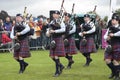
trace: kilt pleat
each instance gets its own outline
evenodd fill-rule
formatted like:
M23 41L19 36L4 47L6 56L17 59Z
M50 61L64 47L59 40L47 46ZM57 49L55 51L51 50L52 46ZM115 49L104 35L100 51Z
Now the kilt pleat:
M16 51L14 51L14 57L19 57L20 56L24 58L30 57L31 55L29 48L28 39L26 37L26 39L19 41L20 45L20 49Z
M65 47L65 53L72 55L77 54L77 48L76 47L74 38L70 37L69 39L68 37L69 46Z
M112 52L111 53L107 53L105 50L104 59L110 59L120 61L120 42L115 42L117 43L112 44Z
M95 40L91 37L87 37L86 40L87 40L87 44L85 46L81 45L82 41L80 43L80 52L83 53L95 53L96 51L96 47L94 41Z
M53 57L57 56L60 57L64 57L65 55L65 51L63 39L62 37L56 37L58 38L53 38L53 39L56 43L56 48L54 49L53 50L50 46L50 56Z

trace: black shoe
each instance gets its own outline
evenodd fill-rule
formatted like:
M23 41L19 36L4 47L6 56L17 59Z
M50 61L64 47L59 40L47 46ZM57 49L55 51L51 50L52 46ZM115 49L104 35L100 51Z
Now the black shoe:
M114 80L120 80L120 77L115 77Z
M19 74L21 74L25 71L23 71L24 67L23 64L20 64L20 67Z
M75 61L72 61L68 63L67 69L71 69L71 67L74 62Z
M26 63L24 64L23 73L28 65L28 63Z
M60 75L65 67L62 65L60 65Z
M89 59L88 62L89 65L92 61L92 59Z
M109 79L113 79L115 76L116 75L112 74L109 76Z
M87 63L82 66L86 67L90 65L89 64Z
M89 66L92 61L92 59L90 59L85 63L87 64L82 65L85 67Z
M56 72L53 77L57 77L61 74L59 72Z
M23 72L23 70L19 70L19 74L22 74Z

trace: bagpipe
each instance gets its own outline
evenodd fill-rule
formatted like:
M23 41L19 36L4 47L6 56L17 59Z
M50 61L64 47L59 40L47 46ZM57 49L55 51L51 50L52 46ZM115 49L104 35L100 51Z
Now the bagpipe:
M70 29L71 31L74 25L75 25L74 20L75 15L74 14L74 8L75 4L73 2L72 11L70 15L71 15L69 22L68 22L66 27L69 29L67 29L69 33Z
M75 23L74 22L74 8L75 4L73 3L71 15L70 13L71 16L70 19L68 23L64 23L66 24L66 30L64 38L64 46L67 47L69 46L69 42L67 38L75 33L71 34L68 33L72 30L72 29Z
M28 20L29 19L33 16L31 14L28 18L28 13L26 13L26 11L27 7L24 8L23 17L23 21L21 22L16 22L15 26L14 27L14 36L18 37L17 38L17 40L16 38L13 45L9 50L11 53L13 49L15 51L16 51L20 49L20 45L19 41L23 40L24 39L28 36L31 35L33 35L34 30L31 28L30 27L30 31L23 35L19 35L19 36L16 34L24 30L27 24L28 25L30 26Z
M54 49L56 48L56 44L55 40L52 39L54 35L54 33L50 33L50 31L56 29L54 28L58 28L59 30L60 26L61 22L62 23L64 15L63 10L63 8L64 0L63 0L61 6L60 11L60 15L59 19L56 20L58 21L54 20L49 24L49 28L48 31L47 36L51 37L51 41L52 40L50 44L50 46L53 50Z
M18 51L20 48L20 44L19 43L15 43L9 50L10 53L13 53L15 51ZM13 51L13 50L14 50L14 51Z
M60 23L60 25L63 20L64 15L63 8L65 11L63 4L64 6L64 0L63 0L61 5L60 12L60 21L59 19Z
M120 31L120 29L118 28L116 28L112 26L110 26L109 29L108 34L109 40L107 40L108 45L107 46L105 49L105 53L106 52L109 54L111 54L113 50L112 45L111 46L112 42L111 41L112 39L110 35L111 33L115 33L119 31ZM116 37L118 41L120 38L120 37Z
M32 13L29 17L28 15L29 15L26 10L27 10L27 7L24 8L23 17L23 21L21 22L16 22L15 26L17 31L20 32L25 29L25 28L27 24L30 28L30 31L26 34L29 36L29 35L33 35L34 33L34 29L31 28L32 26L29 22L30 18L32 18Z
M27 34L18 36L17 33L18 33L25 29L25 27L22 22L20 23L17 22L15 25L14 30L14 36L18 37L13 41L13 45L12 46L9 50L11 52L12 52L14 51L12 50L17 51L20 49L20 43L19 42L27 37Z
M86 24L84 23L82 24L81 29L82 34L83 34L82 38L81 43L82 46L86 46L87 42L87 38L86 40L87 34L84 35L83 32L84 32L88 31L92 29L90 25L90 22Z
M57 27L59 27L62 22L63 22L64 14L64 9L63 11L64 7L63 4L64 6L64 0L63 0L61 4L60 13L60 15L58 19L56 20L53 19L51 23L50 22L49 26ZM50 28L51 28L52 27L50 27Z
M19 42L27 37L28 33L27 33L23 35L18 35L20 36L16 35L23 30L25 29L25 25L24 22L16 22L15 26L14 27L14 36L18 37L13 41L13 45L12 46L9 50L11 52L12 52L14 51L12 50L17 51L19 50L21 45L20 44Z
M29 21L32 17L32 15L31 13L29 17L28 15L29 15L27 12L27 7L25 7L24 10L23 15L24 23L28 24L30 28L30 32L29 30L28 35L34 35L34 30L33 27L32 29L33 25L31 25Z
M82 46L86 46L87 42L87 40L84 34L82 37L81 44ZM85 27L82 26L81 29L82 34L85 30Z
M51 33L50 34L50 30L52 30L57 27L60 27L60 23L61 24L63 20L64 14L63 10L64 0L63 0L61 6L60 11L60 15L58 19L56 20L54 19L48 24L49 28L48 27L49 34L48 32L47 36L50 37ZM49 35L50 36L48 36L48 35Z
M84 34L84 32L91 30L93 28L91 24L92 24L91 20L90 22L86 24L87 23L83 23L81 27L81 31L83 35L82 38L82 40L81 45L85 46L87 43L86 37L89 37L90 36L94 38L94 34L96 34L94 32L90 34Z

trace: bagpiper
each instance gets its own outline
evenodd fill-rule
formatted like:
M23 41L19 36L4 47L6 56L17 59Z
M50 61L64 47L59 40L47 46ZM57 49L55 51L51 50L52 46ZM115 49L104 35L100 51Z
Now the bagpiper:
M58 77L62 72L62 71L64 68L64 67L61 63L59 57L65 57L65 52L64 43L62 35L64 34L65 30L65 25L61 19L60 16L60 12L56 10L53 12L53 20L50 22L49 27L47 30L46 35L51 37L50 52L50 56L55 63L56 67L56 71L55 72L54 77Z
M67 13L65 13L65 21L64 21L66 28L65 36L64 37L64 42L65 48L66 58L68 59L68 63L67 67L69 70L74 62L73 59L73 56L71 56L77 54L77 49L75 43L74 34L76 31L76 27L75 23L71 17L71 14Z
M110 74L109 79L114 78L114 80L120 80L119 74L120 70L120 63L119 65L120 57L120 16L118 14L114 13L112 16L112 18L109 23L112 25L109 25L107 31L104 36L104 39L108 42L108 46L106 47L105 52L104 58L107 66L108 66L111 71L111 76Z
M12 30L10 36L14 41L14 42L16 46L15 48L14 46L14 56L15 60L19 62L20 66L19 74L20 72L20 74L23 73L28 65L28 63L24 61L24 58L27 58L31 56L29 48L28 39L28 34L30 30L30 29L29 25L24 23L24 20L22 15L21 14L17 14L16 17L16 23L14 27L12 27Z
M82 38L82 40L80 42L80 51L85 58L86 58L86 62L84 66L89 66L92 61L91 57L91 53L97 52L96 51L96 47L94 41L94 37L93 39L96 29L96 28L94 24L91 20L91 18L89 14L85 14L84 17L84 22L85 23L81 24L80 29L81 27L81 32L79 34Z

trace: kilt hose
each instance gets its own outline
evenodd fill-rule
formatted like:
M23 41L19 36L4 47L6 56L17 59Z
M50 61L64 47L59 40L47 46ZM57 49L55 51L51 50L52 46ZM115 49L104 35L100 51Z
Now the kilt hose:
M80 43L80 52L83 53L95 53L97 51L96 48L94 41L95 40L91 37L87 37L86 40L87 40L87 44L85 46L81 45L82 41Z
M109 59L113 60L120 61L120 42L115 42L117 43L112 44L112 52L111 53L107 53L105 50L104 59Z
M27 58L31 56L30 50L29 49L28 38L24 38L26 39L19 41L20 45L20 49L16 51L14 51L14 57L20 57L18 56L25 58Z
M54 38L52 39L56 42L56 46L55 49L52 49L50 46L50 56L53 57L57 56L60 57L64 57L65 55L65 51L63 38L61 37L56 37L58 38Z
M69 37L68 39L67 37L69 44L69 46L65 47L65 53L68 54L72 55L77 54L77 49L75 43L75 41L73 37Z

